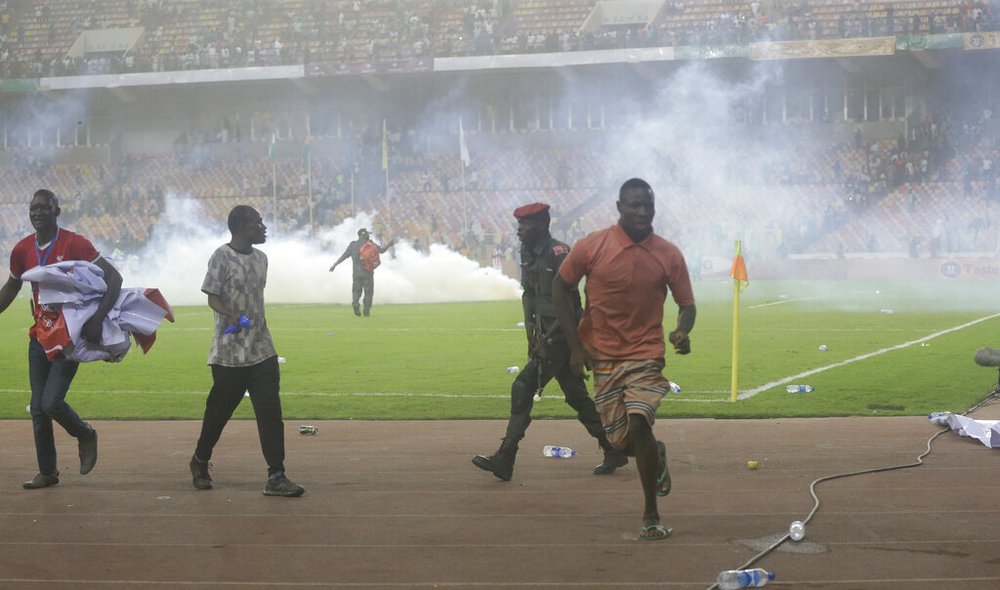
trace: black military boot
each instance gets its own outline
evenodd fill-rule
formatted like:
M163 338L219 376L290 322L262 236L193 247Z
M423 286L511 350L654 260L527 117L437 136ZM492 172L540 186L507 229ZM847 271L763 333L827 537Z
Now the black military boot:
M513 468L518 447L517 442L509 443L505 438L500 447L495 454L489 456L477 455L473 457L472 463L479 468L492 473L498 478L504 481L510 481L513 472Z
M628 458L623 452L616 449L602 436L599 440L600 447L604 450L604 457L602 463L595 467L593 471L593 475L600 475L613 474L619 468L628 464Z

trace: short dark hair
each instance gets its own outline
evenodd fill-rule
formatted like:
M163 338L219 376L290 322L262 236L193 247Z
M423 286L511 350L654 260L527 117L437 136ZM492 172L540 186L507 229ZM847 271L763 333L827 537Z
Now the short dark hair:
M653 193L652 187L645 180L638 178L631 178L622 184L619 191L619 199L621 199L624 193L628 190L636 188L643 189Z
M230 211L227 222L228 228L231 233L235 233L244 222L256 212L254 208L247 205L237 205Z
M34 193L33 198L42 197L49 201L53 206L58 207L59 203L57 196L50 190L46 189L39 189Z

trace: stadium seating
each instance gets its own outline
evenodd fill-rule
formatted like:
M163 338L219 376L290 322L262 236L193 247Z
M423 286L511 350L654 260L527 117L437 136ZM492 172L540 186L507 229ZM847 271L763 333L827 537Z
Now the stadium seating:
M870 176L874 153L887 163L894 148L891 141L854 148L841 142L791 145L781 159L789 162L780 168L761 170L759 181L716 187L664 177L656 186L668 196L657 213L678 241L703 242L706 236L725 244L725 236L714 236L720 227L744 226L750 234L767 235L775 252L909 252L911 237L920 240L920 256L947 251L996 249L999 199L992 193L996 181L980 173L965 191L961 171L980 167L984 158L1000 159L1000 151L982 142L968 145L943 167L917 182L903 181L876 191L862 179ZM461 182L463 172L458 158L417 156L401 157L390 179L393 200L387 204L378 186L354 201L354 208L374 212L376 224L397 236L456 245L485 261L495 243L514 244L515 224L510 212L525 201L545 201L553 206L555 232L572 239L615 220L613 189L604 185L603 178L618 163L597 159L587 150L558 149L554 150L499 150L480 154L466 171L464 191ZM22 197L41 185L60 194L66 223L105 243L132 249L145 242L164 211L164 200L172 196L193 198L202 203L207 218L221 219L235 203L249 203L260 208L271 223L276 196L279 226L285 231L308 224L308 182L301 158L280 158L273 163L278 182L276 193L270 188L272 163L269 159L220 161L196 169L174 156L142 156L116 165L53 165L43 169L0 167L0 181L10 187L2 204L4 213L0 229L8 243L30 231ZM318 156L312 161L315 223L326 228L353 214L351 199L333 187L348 165L342 160ZM776 223L772 209L758 206L763 197L782 210L785 221ZM558 171L570 160L584 173L567 175ZM840 162L839 173L834 172L833 162Z
M2 78L193 69L310 63L324 63L348 70L415 58L497 53L563 51L606 47L735 43L765 40L855 37L996 30L1000 27L1000 6L995 2L979 4L985 11L961 0L890 0L872 3L843 0L807 0L783 3L706 0L666 1L648 26L601 27L584 35L582 27L599 0L525 0L493 3L468 0L287 0L279 4L221 0L206 3L198 0L24 0L8 4L0 74ZM82 30L142 26L146 32L138 46L126 55L100 55L79 59L65 56Z
M349 66L421 57L528 51L560 51L631 44L746 43L757 40L967 31L996 26L996 2L980 15L960 0L898 0L872 3L835 0L769 3L692 0L665 3L647 27L604 27L581 37L580 31L597 0L478 2L474 0L291 0L284 2L169 0L27 0L9 4L2 77L302 63L306 59ZM484 146L465 170L456 156L393 153L387 200L375 142L369 137L361 150L356 175L351 179L352 162L316 151L309 176L301 157L234 159L200 137L178 144L171 154L134 154L113 164L40 164L34 150L12 141L10 165L0 166L2 234L6 244L30 231L23 200L41 185L54 190L61 197L65 222L106 243L133 249L148 240L170 196L191 197L203 204L208 216L220 218L237 202L253 203L284 229L305 227L309 220L311 186L313 221L318 228L333 226L359 209L374 213L376 225L400 237L450 243L484 259L496 244L514 244L513 207L535 199L553 204L555 231L576 238L615 219L612 182L628 164L599 157L586 148L514 149ZM780 166L768 164L753 181L736 186L703 186L666 171L653 183L667 198L658 217L678 227L679 242L725 241L714 234L727 222L766 237L774 252L814 254L834 252L909 252L916 238L919 256L963 249L990 251L997 248L996 171L1000 164L997 142L966 135L960 122L935 121L956 147L955 153L938 163L934 143L923 137L906 152L894 139L855 144L834 138L785 147ZM65 54L82 29L144 26L147 32L131 58L102 56L88 62L65 60ZM762 208L747 206L763 194L781 206L792 221L778 222ZM981 171L985 160L996 163L988 174Z

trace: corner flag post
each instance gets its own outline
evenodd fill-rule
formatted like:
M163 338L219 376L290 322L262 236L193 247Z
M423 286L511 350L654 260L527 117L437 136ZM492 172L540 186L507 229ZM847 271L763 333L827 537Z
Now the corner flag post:
M739 327L740 293L749 283L745 262L742 255L741 241L737 240L735 244L735 254L731 269L731 276L733 280L733 315L731 393L730 402L737 402L738 386L739 352Z

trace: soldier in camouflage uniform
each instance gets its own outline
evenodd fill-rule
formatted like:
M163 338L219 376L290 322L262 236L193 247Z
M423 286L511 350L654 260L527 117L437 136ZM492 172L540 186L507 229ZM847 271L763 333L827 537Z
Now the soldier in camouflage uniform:
M535 203L516 208L514 215L518 222L517 235L522 244L521 253L524 322L528 340L529 360L511 386L511 414L505 436L498 450L492 455L475 455L472 460L473 464L505 481L511 480L518 445L531 421L532 398L554 377L563 391L566 403L576 410L578 418L604 451L604 459L593 471L595 475L609 474L628 463L627 457L608 443L598 414L582 377L573 375L569 369L569 349L561 327L556 321L556 313L551 294L552 281L562 261L571 250L566 244L552 238L549 232L550 215L548 204ZM577 320L580 314L579 295L577 291Z

